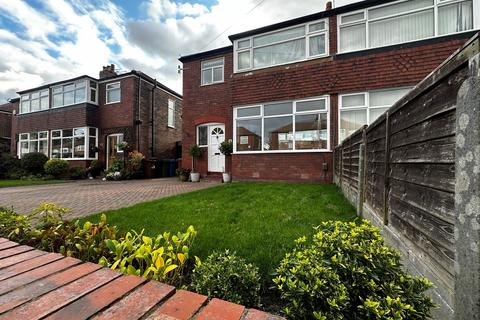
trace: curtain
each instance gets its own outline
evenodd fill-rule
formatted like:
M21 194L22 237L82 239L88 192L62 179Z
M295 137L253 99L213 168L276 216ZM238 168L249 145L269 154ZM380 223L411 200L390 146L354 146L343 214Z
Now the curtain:
M363 49L366 47L366 27L365 23L360 24L346 27L340 27L340 52L345 52Z
M250 68L250 51L245 51L243 52L239 52L237 62L239 71L240 70L242 69L246 69Z
M472 1L463 1L465 2L455 3L450 5L440 6L438 9L438 31L440 35L464 31L468 30L473 29L473 12Z
M254 67L266 67L268 66L286 63L293 61L301 60L305 58L305 38L300 39L287 42L264 47L253 49L254 61Z
M352 111L341 111L340 120L340 141L344 140L348 136L367 123L367 118L366 109L362 110Z
M326 49L325 48L325 36L324 34L316 36L313 36L309 38L309 56L314 56L322 54L325 54Z

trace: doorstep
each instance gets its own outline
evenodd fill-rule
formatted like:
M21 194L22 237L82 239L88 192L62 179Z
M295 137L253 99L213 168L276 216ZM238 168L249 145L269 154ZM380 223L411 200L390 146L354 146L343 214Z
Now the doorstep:
M0 319L28 319L48 317L52 319L152 319L185 320L189 319L202 320L279 320L283 318L260 311L218 299L209 300L206 296L183 290L177 290L173 287L159 282L131 275L124 275L116 271L91 263L85 263L77 259L39 250L0 238Z

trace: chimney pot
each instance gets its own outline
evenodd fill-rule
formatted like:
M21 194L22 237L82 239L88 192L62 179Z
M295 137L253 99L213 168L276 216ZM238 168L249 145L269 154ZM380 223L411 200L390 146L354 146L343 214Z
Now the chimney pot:
M114 64L110 64L112 65L103 66L102 70L99 73L99 79L101 79L117 75L117 74L115 71L115 66Z
M326 10L331 10L332 8L332 2L330 1L329 0L326 4Z

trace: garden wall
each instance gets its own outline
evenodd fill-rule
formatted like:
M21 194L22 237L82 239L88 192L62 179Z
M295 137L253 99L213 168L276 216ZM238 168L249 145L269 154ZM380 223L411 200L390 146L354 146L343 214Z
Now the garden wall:
M436 286L430 291L439 308L434 311L436 319L480 319L480 258L479 248L480 232L480 117L480 102L479 34L477 34L371 125L359 129L334 150L334 181L342 190L348 199L357 206L358 213L381 228L386 240L401 252L405 266L413 273L427 277Z

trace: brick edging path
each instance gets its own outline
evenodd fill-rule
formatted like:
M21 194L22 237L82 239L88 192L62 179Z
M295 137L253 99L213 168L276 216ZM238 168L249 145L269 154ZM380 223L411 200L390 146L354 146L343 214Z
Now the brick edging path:
M177 290L173 287L156 281L149 281L138 276L126 275L93 263L85 263L77 259L39 250L0 238L0 319L38 319L42 318L53 319L134 319L183 320L189 319L208 320L279 320L283 318L253 309L248 309L240 305L217 299L208 300L206 296L183 290Z

